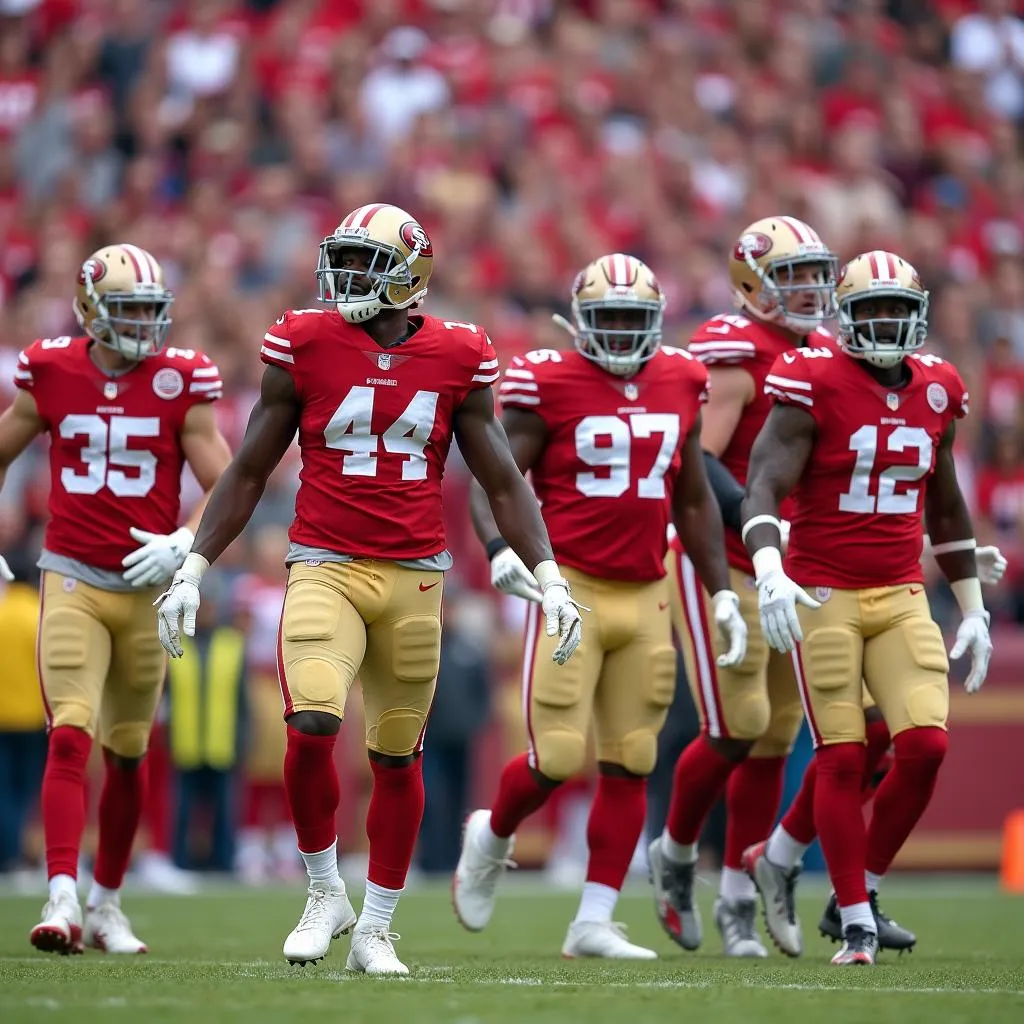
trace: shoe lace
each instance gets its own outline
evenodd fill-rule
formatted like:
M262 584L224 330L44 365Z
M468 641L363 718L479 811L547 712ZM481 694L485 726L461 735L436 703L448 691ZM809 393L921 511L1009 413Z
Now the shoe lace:
M517 869L517 863L508 857L496 858L479 849L477 853L479 860L469 866L467 872L475 885L495 885L502 871L506 869Z
M396 955L392 944L401 939L401 934L391 931L387 926L371 926L366 933L366 943L377 951L385 951L391 955Z
M310 886L307 891L308 895L307 904L295 931L299 932L317 929L325 922L329 914L327 902L329 894L327 890L320 887Z
M672 902L681 910L691 910L693 905L693 894L695 879L695 865L674 863L666 858L664 872L665 887L668 891Z
M781 875L783 883L781 893L775 901L777 907L783 911L789 924L795 925L797 920L795 900L795 893L796 883L801 869L797 867L789 871L784 871Z

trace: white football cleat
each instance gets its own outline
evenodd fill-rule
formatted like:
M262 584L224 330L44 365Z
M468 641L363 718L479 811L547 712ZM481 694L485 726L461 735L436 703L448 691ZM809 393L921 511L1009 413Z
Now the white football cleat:
M155 851L147 851L138 858L134 872L134 878L140 887L156 892L174 895L195 895L199 890L199 882L197 873L181 869L165 854Z
M599 958L641 960L651 960L659 958L655 951L629 942L626 937L624 924L616 922L581 921L570 924L562 950L562 957L569 958L594 957Z
M148 952L147 946L133 934L130 922L117 903L107 902L86 910L84 932L84 943L87 947L113 954L143 954Z
M769 954L756 932L756 899L729 901L719 896L714 907L716 925L722 937L724 954L728 957L751 958L765 958Z
M760 894L767 931L777 948L787 956L798 957L803 954L802 931L795 900L795 887L801 870L799 866L787 870L771 862L766 855L767 842L761 842L747 849L742 856L743 867L754 882Z
M331 940L348 933L356 923L357 917L343 885L340 889L328 889L311 885L308 890L308 897L305 908L298 923L286 939L283 946L283 955L291 963L303 966L308 962L317 962L327 954Z
M452 902L458 921L469 931L481 931L488 923L495 907L497 886L507 867L513 866L509 858L514 845L514 837L509 837L503 856L495 857L485 852L480 840L483 834L490 831L491 811L478 810L471 813L466 820L463 832L462 849L452 882Z
M346 963L346 970L375 976L400 975L409 975L409 970L398 958L392 943L401 937L384 926L369 925L356 927L353 933L352 944Z
M63 955L84 953L82 939L82 911L76 896L66 892L61 892L46 903L43 909L41 921L30 931L30 942L37 949L44 952L55 952Z

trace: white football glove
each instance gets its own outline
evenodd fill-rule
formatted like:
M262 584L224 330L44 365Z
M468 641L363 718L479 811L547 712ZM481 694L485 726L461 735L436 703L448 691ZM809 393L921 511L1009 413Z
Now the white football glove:
M552 660L563 666L576 650L581 641L582 625L580 609L586 610L571 597L569 585L564 579L558 578L543 584L541 606L546 618L546 633L549 637L558 635L561 641L552 655Z
M780 653L789 653L804 639L796 610L797 602L811 609L820 608L820 602L813 599L780 569L769 572L757 580L758 598L761 627L769 646Z
M11 583L14 579L14 575L4 557L0 554L0 579Z
M967 693L973 693L980 689L986 678L993 647L989 632L989 612L981 610L976 610L965 613L957 632L954 645L949 654L950 660L957 660L969 651L971 658L971 668L963 686Z
M712 602L714 618L720 634L728 645L727 652L718 656L716 662L719 667L729 667L739 664L744 660L746 653L748 631L747 626L739 611L739 596L731 590L722 590L713 595Z
M180 658L183 654L179 630L179 619L183 619L183 628L186 636L195 636L196 618L201 601L199 588L200 577L179 569L174 575L169 588L157 598L153 605L158 609L158 627L160 643L172 658Z
M791 530L791 523L786 520L781 520L779 523L781 550L784 555L788 547Z
M123 575L126 581L137 587L155 586L164 582L180 567L194 540L194 534L185 526L168 535L155 534L133 527L129 531L133 539L143 544L123 559L121 564L127 568Z
M507 595L516 596L538 603L542 601L541 590L535 578L520 558L509 546L498 552L490 561L492 586Z
M978 576L982 584L989 585L995 585L1000 582L1007 568L1007 560L997 546L985 546L976 548L975 555Z

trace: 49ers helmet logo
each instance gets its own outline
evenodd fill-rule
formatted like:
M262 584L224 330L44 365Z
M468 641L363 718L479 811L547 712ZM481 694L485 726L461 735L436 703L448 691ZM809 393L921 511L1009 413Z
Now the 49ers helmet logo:
M84 261L80 269L78 277L78 285L85 286L87 278L93 284L98 282L106 275L107 269L105 262L101 259L97 257L90 257Z
M416 222L411 220L404 223L400 229L400 237L409 249L419 251L420 255L429 257L433 255L431 242L424 229Z
M773 248L773 240L766 234L759 232L748 232L739 239L734 249L733 257L737 260L745 261L748 256L756 260L766 255Z

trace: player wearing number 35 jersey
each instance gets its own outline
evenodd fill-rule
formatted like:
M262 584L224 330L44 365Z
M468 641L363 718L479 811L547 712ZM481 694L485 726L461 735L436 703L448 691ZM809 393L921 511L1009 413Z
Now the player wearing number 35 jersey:
M915 270L895 254L878 251L859 256L843 269L837 289L841 351L803 348L777 358L764 387L776 402L753 449L743 510L743 535L755 568L761 621L768 642L776 651L792 651L798 684L816 747L815 821L841 913L844 943L833 963L874 963L877 927L868 898L928 804L947 745L948 665L940 631L931 618L919 563L923 514L936 557L964 612L952 656L971 651L972 666L966 685L970 693L983 683L992 647L975 563L973 529L955 474L952 455L955 421L967 414L967 394L955 368L936 357L919 353L927 331L927 296ZM865 834L860 796L865 760L862 677L894 737L895 765L877 792L870 829ZM777 516L781 500L793 491L792 536L783 569Z
M156 260L146 251L128 244L106 246L86 260L79 273L74 309L85 336L38 340L21 353L14 376L18 397L0 418L0 485L9 465L39 433L50 435L50 515L39 565L43 571L37 666L48 716L49 742L41 805L51 897L30 940L43 951L81 952L83 944L114 953L145 952L119 908L118 897L139 819L146 748L166 668L151 607L158 589L181 563L193 537L188 527L178 527L181 473L187 461L203 488L211 488L230 455L215 425L212 403L223 391L219 371L204 354L164 347L172 300ZM103 747L105 779L99 805L99 845L84 926L75 884L83 828L85 767L95 737ZM8 569L0 556L0 576Z
M431 240L416 219L394 206L375 204L355 209L321 245L317 272L321 299L333 308L286 312L265 334L261 353L265 368L261 391L240 450L211 497L193 548L160 606L162 640L171 653L180 657L179 619L192 634L202 574L246 525L272 472L298 431L302 465L289 555L290 571L278 643L278 660L287 729L285 783L299 847L311 879L305 911L283 946L286 959L303 964L324 957L333 938L355 927L347 969L376 975L409 973L392 948L391 921L413 854L424 805L421 748L439 664L442 573L451 566L443 526L440 480L453 436L510 541L540 580L553 659L564 664L580 641L581 619L555 561L536 501L515 463L493 408L491 385L498 377L496 353L483 329L409 312L426 294L433 261ZM375 783L367 814L369 865L364 906L358 922L337 869L335 818L339 796L333 751L349 689L358 674L361 681L368 751Z
M685 540L699 575L713 598L714 616L725 637L722 665L742 662L747 638L737 595L729 589L722 522L706 476L699 443L701 408L707 393L707 371L685 351L660 346L664 296L650 269L634 257L615 253L596 260L578 275L573 291L575 352L537 351L511 363L500 389L506 430L520 469L530 472L556 554L579 599L592 610L585 642L571 665L556 673L548 661L551 642L541 635L536 604L529 612L524 669L524 705L530 749L506 765L493 806L470 815L454 883L454 904L460 920L470 930L483 929L491 915L498 881L512 847L515 828L561 784L584 768L590 725L594 726L600 777L588 827L590 854L584 895L563 947L563 955L653 959L655 952L628 942L611 916L643 825L646 778L655 766L657 739L674 694L675 661L670 622L670 591L665 574L666 530L670 517ZM537 600L536 581L509 547L478 493L472 503L475 527L492 560L492 579L500 590Z

